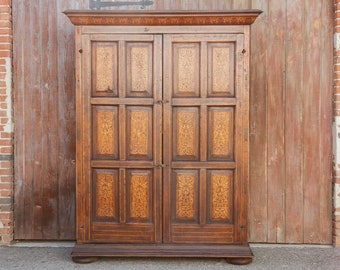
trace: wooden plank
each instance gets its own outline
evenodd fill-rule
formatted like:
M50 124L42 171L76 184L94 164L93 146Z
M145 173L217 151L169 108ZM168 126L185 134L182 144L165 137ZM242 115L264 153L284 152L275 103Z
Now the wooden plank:
M43 239L58 239L59 230L58 199L58 174L57 170L58 166L58 128L58 113L56 101L58 100L57 77L57 36L53 30L55 24L56 26L56 16L49 16L49 10L56 10L55 2L49 3L45 1L41 1L39 5L39 21L42 32L40 37L41 41L39 54L41 59L40 62L40 71L41 75L40 84L41 116L42 130L42 152L36 154L41 155L42 164L41 173L41 183L39 183L41 191L41 227Z
M25 114L26 104L32 104L31 92L25 92L26 81L28 77L30 65L26 65L19 59L26 59L25 55L32 55L31 51L32 47L26 46L32 42L33 36L33 27L30 27L32 16L30 11L32 6L26 1L24 5L20 5L18 1L13 1L13 16L14 26L13 39L16 46L14 50L14 69L17 71L14 73L16 85L14 85L15 101L18 103L14 107L14 111L16 118L15 132L16 136L15 159L15 172L16 178L14 207L21 211L14 211L14 216L16 223L16 229L15 233L17 238L24 238L25 233L32 234L33 230L33 225L31 217L31 207L33 196L25 196L25 192L31 192L31 188L33 184L31 172L31 150L32 144L25 144L26 134L31 134L33 126L28 123L32 114ZM18 27L18 25L28 25L28 30L22 27ZM28 133L22 132L25 128Z
M36 2L31 4L30 10L31 14L31 26L33 30L32 51L32 57L29 62L25 63L26 65L30 65L30 70L28 75L29 81L29 85L31 86L32 96L31 105L34 110L31 114L31 119L27 124L33 125L31 132L27 134L30 138L29 141L33 143L36 138L42 138L39 144L34 144L31 150L31 167L32 171L30 176L33 180L31 190L33 195L31 207L31 213L34 215L27 220L31 220L33 229L33 239L37 239L42 238L42 200L41 196L42 180L42 158L41 154L43 145L45 143L42 137L42 108L40 87L41 77L41 70L39 64L41 61L41 30L39 21L41 13L39 11L40 2ZM24 113L29 113L28 107ZM26 196L32 196L29 192ZM23 132L30 132L26 130Z
M58 119L59 123L58 136L59 143L58 148L58 168L59 176L58 193L59 199L58 212L60 228L59 240L75 239L75 159L76 132L75 123L75 78L74 71L75 61L74 28L67 18L61 11L77 6L80 8L88 8L88 2L86 6L83 0L76 1L57 1L57 26L64 31L57 31L58 53L58 57L57 61L58 65Z
M267 222L268 212L267 202L268 198L267 187L268 183L267 168L267 134L266 132L268 124L266 111L267 105L267 58L268 38L267 40L268 22L268 11L267 0L254 0L252 8L257 8L264 11L252 26L251 42L250 67L250 173L249 196L249 241L254 242L267 242L267 236L268 226Z
M16 178L15 205L16 239L74 239L74 157L75 153L74 144L74 78L73 74L74 66L73 52L74 44L74 29L65 16L61 13L64 9L75 8L87 8L83 0L55 4L55 2L37 1L13 1L13 20L15 29L14 34L15 43L14 50L14 63L18 68L18 74L13 81L18 97L14 106L16 117L16 163L15 170Z
M284 203L285 189L285 175L284 142L284 130L285 126L284 119L284 114L285 98L284 93L285 83L284 79L285 65L285 17L286 3L281 1L269 1L268 24L271 25L268 33L267 38L270 43L268 47L267 60L268 61L267 78L268 90L267 95L267 112L268 126L267 132L268 154L267 158L268 174L268 225L270 229L268 231L268 242L279 243L284 242L285 234L285 207Z
M251 9L252 1L253 0L233 0L232 5L232 9L236 10L241 9Z
M320 51L321 55L321 71L320 75L321 109L321 139L320 166L321 170L320 183L320 215L319 219L320 225L320 243L325 244L332 244L332 183L332 137L329 135L332 134L332 127L330 124L333 116L332 111L332 100L333 90L332 77L333 63L332 59L333 55L333 26L333 5L332 1L322 0L322 42Z
M317 202L320 201L320 155L321 149L320 145L321 133L321 126L320 111L321 107L320 100L320 86L319 82L321 69L320 55L321 43L321 29L322 1L305 1L305 6L308 7L308 15L305 19L305 23L304 40L305 44L303 53L304 57L304 121L303 125L304 133L304 166L303 170L304 174L304 204L305 208L304 215L304 243L317 243L320 239L319 233L320 229L320 225L319 221L320 215L320 208Z
M303 0L290 0L287 4L287 30L286 53L286 93L285 124L285 143L286 181L286 238L285 243L303 243L303 215L304 211L303 196L304 191L303 186L302 170L303 164L303 99L305 90L303 87L303 54L300 52L304 50L303 32L304 28L305 8Z

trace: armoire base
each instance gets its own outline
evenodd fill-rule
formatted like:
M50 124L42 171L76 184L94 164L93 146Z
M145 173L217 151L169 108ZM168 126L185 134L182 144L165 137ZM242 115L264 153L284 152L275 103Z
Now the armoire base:
M239 265L245 265L252 262L253 255L248 245L163 245L156 245L158 244L150 245L128 244L76 244L71 255L74 262L79 263L88 263L96 261L100 257L180 257L219 258L225 258L228 263Z

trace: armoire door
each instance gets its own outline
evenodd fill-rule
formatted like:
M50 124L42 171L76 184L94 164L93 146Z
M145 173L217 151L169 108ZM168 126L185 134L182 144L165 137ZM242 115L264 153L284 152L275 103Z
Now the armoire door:
M83 141L82 148L83 170L79 172L78 179L85 179L81 192L84 200L81 206L85 213L78 211L77 216L80 242L139 243L154 243L161 242L162 200L161 190L162 186L162 86L162 39L160 35L101 35L84 35L82 39L82 47L83 75L84 81L82 97L84 106L78 117L83 117Z
M164 227L163 238L166 243L206 243L225 244L246 241L246 218L244 214L246 204L242 195L244 191L243 174L247 173L246 168L246 162L242 164L247 149L243 144L244 137L242 125L248 125L242 119L247 117L246 104L241 104L241 100L245 98L243 71L244 36L240 34L178 34L164 36L164 98L166 102L164 106L164 162L167 166L164 170Z

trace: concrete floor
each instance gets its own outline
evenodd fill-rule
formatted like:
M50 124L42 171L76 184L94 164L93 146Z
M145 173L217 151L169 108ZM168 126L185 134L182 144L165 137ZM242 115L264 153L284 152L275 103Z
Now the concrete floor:
M248 269L268 269L272 270L281 269L301 269L340 270L340 248L333 248L329 246L273 245L251 245L255 258L251 265L243 266L236 266L228 264L222 259L159 259L151 258L145 259L117 258L103 258L96 262L89 264L76 264L72 262L70 255L73 244L67 242L59 243L18 243L8 247L0 247L0 269L10 270L13 269L38 270L78 269L107 270L111 269L118 270L179 270L183 269L188 270L202 270L206 269L213 270L237 269L241 270Z

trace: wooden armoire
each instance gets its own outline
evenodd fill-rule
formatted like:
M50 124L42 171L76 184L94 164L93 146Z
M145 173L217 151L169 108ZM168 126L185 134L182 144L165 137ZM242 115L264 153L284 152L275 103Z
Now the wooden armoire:
M73 260L77 262L89 262L103 256L166 257L223 257L233 264L245 264L251 262L253 255L247 243L247 207L249 139L249 27L259 14L258 10L227 12L155 12L69 11L65 12L75 26L76 39L76 79L77 165L76 192L77 242L72 254Z

